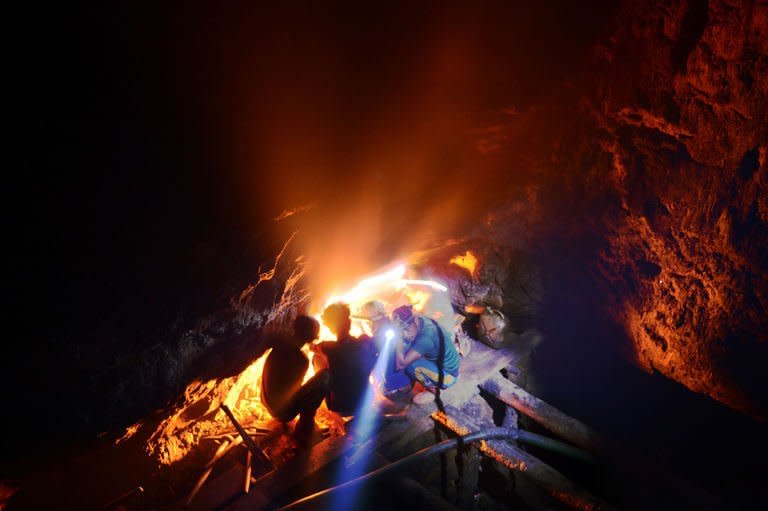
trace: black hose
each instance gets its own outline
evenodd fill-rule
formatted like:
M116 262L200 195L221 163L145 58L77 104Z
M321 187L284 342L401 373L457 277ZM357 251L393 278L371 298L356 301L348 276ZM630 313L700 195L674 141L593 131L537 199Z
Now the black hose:
M534 445L582 460L593 462L593 458L585 452L562 442L532 433L512 428L495 427L440 442L432 446L424 448L378 469L335 486L327 488L294 501L278 509L278 511L286 511L329 494L355 485L362 482L378 478L392 471L409 465L424 458L440 454L457 447L484 440L515 440Z
M522 430L513 430L517 432L515 439L519 442L534 446L584 462L593 464L597 462L594 457L587 452L564 442L541 435Z

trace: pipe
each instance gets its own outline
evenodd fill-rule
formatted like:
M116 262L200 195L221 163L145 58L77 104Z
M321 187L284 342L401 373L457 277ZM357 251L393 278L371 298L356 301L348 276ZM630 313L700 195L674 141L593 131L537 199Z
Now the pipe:
M595 464L596 460L591 454L581 449L560 441L541 435L522 430L517 430L516 440L522 443L542 448L550 451L559 454L587 463Z
M278 509L278 511L286 511L334 492L351 487L359 483L376 479L393 471L411 464L422 459L440 454L455 448L460 448L469 444L485 440L517 440L577 458L583 460L591 460L588 454L578 449L558 441L532 433L521 431L515 428L507 428L495 427L440 442L432 446L424 448L376 470L332 487L327 488L294 501Z

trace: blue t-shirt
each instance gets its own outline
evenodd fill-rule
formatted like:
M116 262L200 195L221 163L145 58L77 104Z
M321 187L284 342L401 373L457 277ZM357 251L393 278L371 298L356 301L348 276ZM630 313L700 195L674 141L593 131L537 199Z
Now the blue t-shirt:
M437 364L440 347L440 340L437 329L442 327L437 326L434 321L426 317L418 316L417 319L420 323L420 329L410 348L421 354L424 358ZM453 336L443 329L442 330L445 343L443 362L443 370L448 374L457 375L459 368L459 356L453 340Z

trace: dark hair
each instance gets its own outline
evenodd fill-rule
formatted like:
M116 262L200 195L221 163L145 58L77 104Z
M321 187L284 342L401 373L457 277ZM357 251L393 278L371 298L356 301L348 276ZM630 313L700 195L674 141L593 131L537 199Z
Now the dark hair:
M415 320L415 318L412 305L404 305L395 309L392 314L392 319L402 325L411 325Z
M342 333L345 328L349 329L350 317L350 309L348 305L340 302L336 302L326 307L322 314L322 321L333 333L338 334Z
M294 333L297 338L304 341L310 341L315 339L318 337L320 326L317 320L309 316L300 315L295 318L293 326L294 328Z

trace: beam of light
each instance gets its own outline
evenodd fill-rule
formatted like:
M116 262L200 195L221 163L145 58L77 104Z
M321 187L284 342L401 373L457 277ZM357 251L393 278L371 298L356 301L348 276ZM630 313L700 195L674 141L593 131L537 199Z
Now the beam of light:
M384 333L385 343L371 373L370 382L355 414L353 430L351 437L347 442L352 445L352 453L358 451L353 447L359 447L367 440L380 422L380 416L376 400L376 386L382 383L393 351L393 344L396 334L394 328L387 328ZM367 471L372 451L362 454L353 464L341 463L336 478L337 483L358 477ZM361 509L356 505L360 486L347 491L339 492L335 495L331 509L338 511Z
M410 285L421 285L430 287L433 289L438 290L445 293L448 289L446 286L435 281L426 280L408 279L400 279L399 284L403 286Z
M387 286L394 282L402 281L406 271L406 266L403 264L398 264L393 268L385 272L360 280L352 289L341 295L331 296L326 302L326 306L339 301L350 304L355 303L376 293L383 286Z

